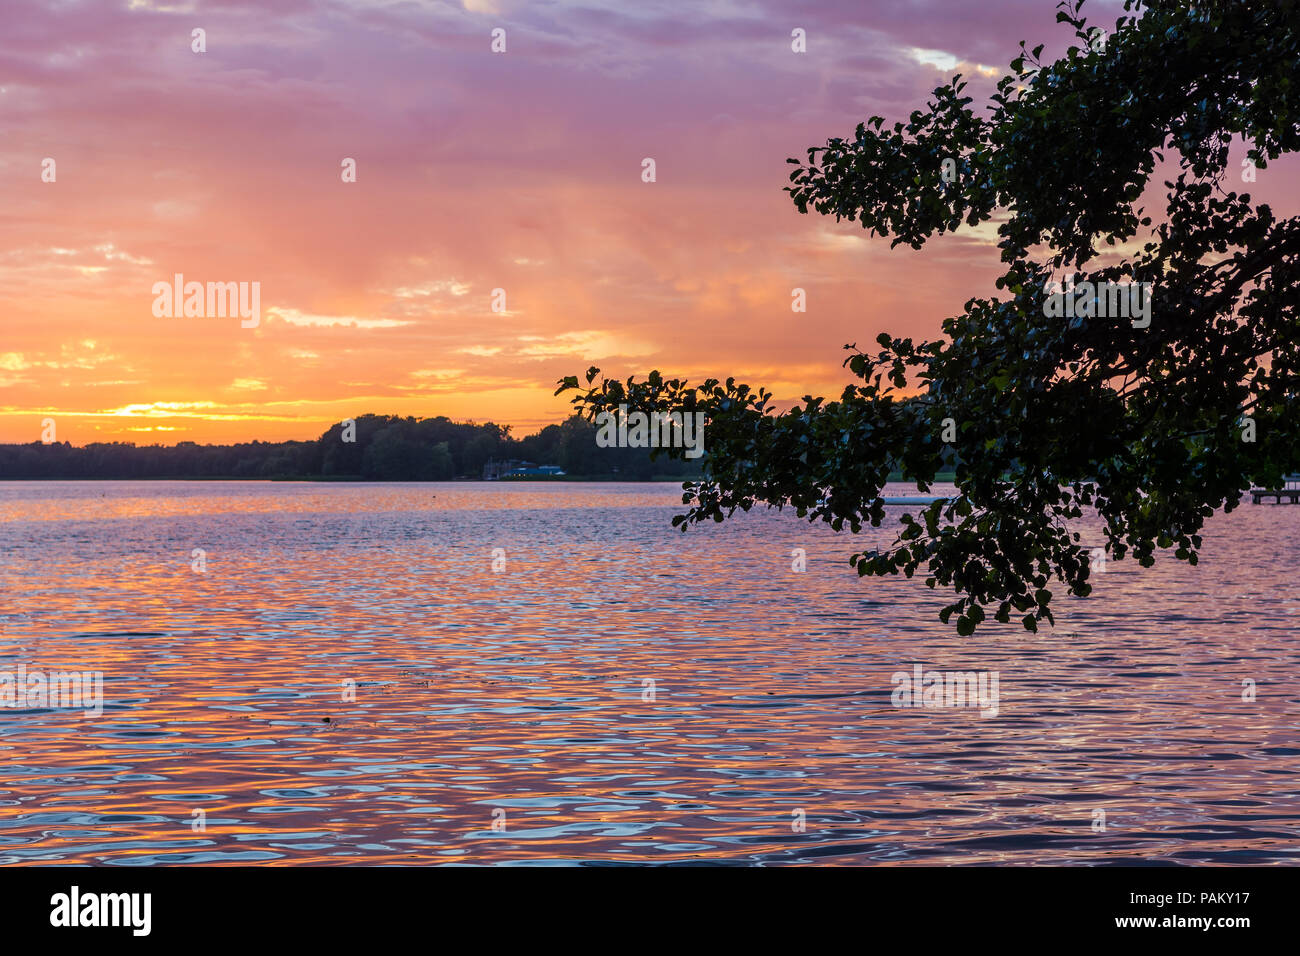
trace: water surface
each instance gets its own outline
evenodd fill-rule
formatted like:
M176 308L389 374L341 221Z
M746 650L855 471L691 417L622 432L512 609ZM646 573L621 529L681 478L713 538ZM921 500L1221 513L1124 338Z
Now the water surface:
M65 709L0 709L0 863L544 864L557 862L954 864L997 863L1294 863L1300 860L1300 704L1295 573L1300 507L1249 506L1209 523L1201 565L1110 563L1090 599L1062 601L1055 630L991 625L964 639L936 619L945 598L916 579L860 580L845 559L858 548L892 539L886 528L851 537L771 511L683 534L668 525L681 497L676 484L329 484L178 482L0 482L0 669L102 670L106 702L100 718ZM939 670L999 672L999 712L892 707L892 675L917 663ZM806 572L792 570L795 548L806 552Z

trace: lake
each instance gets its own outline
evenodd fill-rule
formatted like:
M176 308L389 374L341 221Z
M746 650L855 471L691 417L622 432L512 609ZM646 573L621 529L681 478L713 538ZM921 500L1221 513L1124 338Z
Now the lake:
M860 579L846 560L858 548L892 541L892 526L853 536L767 510L683 534L668 525L682 495L677 484L555 483L322 484L249 482L0 482L0 672L102 672L102 712L22 704L0 709L0 863L537 864L567 863L886 864L1300 863L1300 650L1295 579L1300 507L1246 505L1209 521L1201 564L1109 562L1089 599L1060 600L1055 630L988 624L964 639L936 619L948 596L908 579ZM894 706L913 667L997 677L996 707Z

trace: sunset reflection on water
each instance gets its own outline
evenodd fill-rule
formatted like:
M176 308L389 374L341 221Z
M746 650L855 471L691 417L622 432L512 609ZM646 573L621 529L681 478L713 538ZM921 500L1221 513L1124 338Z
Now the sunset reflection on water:
M105 712L0 709L0 863L372 863L725 862L944 863L1296 863L1300 808L1300 703L1293 562L1300 531L1300 507L1250 506L1210 521L1201 565L1110 563L1090 599L1062 601L1055 631L991 625L964 639L936 619L945 597L915 580L860 580L845 559L856 549L891 538L886 528L853 538L772 511L681 534L668 526L682 494L674 484L326 484L181 482L0 484L0 666L104 672ZM1001 700L996 718L968 709L902 709L891 706L891 675L917 664L947 670L999 672ZM806 549L807 572L792 571L793 549ZM194 549L203 549L206 572L192 570ZM505 569L492 570L492 549L504 550ZM1243 700L1243 680L1254 681L1256 700Z

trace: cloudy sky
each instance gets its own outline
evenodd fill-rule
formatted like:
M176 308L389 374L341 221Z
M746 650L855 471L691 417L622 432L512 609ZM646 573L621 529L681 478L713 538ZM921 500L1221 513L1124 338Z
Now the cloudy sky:
M332 422L369 411L499 421L526 433L567 414L554 380L594 364L621 377L653 368L693 378L734 375L786 398L838 392L846 380L840 347L886 330L928 336L971 295L988 293L999 263L988 233L952 236L916 253L868 240L857 225L797 214L783 190L794 157L875 113L900 120L953 72L965 73L979 102L1024 39L1060 50L1070 39L1050 0L875 0L674 2L590 0L115 2L5 1L0 71L0 441L38 441L43 417L56 419L59 440L218 441L315 437ZM248 330L235 318L155 318L152 285L179 273L188 281L260 282L262 322ZM1294 201L1295 165L1261 171L1257 192ZM1093 22L1112 26L1119 2L1093 2ZM808 313L791 312L792 288L806 289ZM342 159L356 159L357 182L342 182ZM806 30L807 53L791 51L793 29ZM491 52L493 29L505 29L506 53ZM642 182L642 159L655 159L656 182ZM193 29L205 30L206 53L192 52ZM492 290L505 289L505 312L492 312ZM42 182L44 159L55 160L55 182Z

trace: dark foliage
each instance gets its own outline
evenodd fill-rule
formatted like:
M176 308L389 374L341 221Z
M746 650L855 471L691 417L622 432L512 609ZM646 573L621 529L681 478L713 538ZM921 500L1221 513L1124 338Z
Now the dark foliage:
M512 438L509 428L491 424L456 423L444 417L426 418L366 415L356 419L356 442L343 442L343 425L335 425L315 441L255 442L232 445L201 445L187 441L174 446L97 443L75 448L69 443L0 445L0 479L311 478L411 481L446 480L459 477L479 478L488 460L524 460L541 465L558 465L571 477L607 477L631 480L699 475L698 464L662 458L653 461L649 449L598 448L595 426L576 417L521 439Z
M1273 486L1300 461L1300 218L1284 218L1237 187L1240 168L1228 160L1230 144L1241 140L1258 170L1300 146L1300 4L1295 0L1130 0L1102 46L1074 2L1062 3L1058 18L1078 40L1055 62L1040 63L1043 46L1023 50L981 114L973 111L959 76L934 92L931 103L890 127L878 116L796 160L789 190L796 208L859 223L871 234L916 248L943 233L996 221L1005 271L996 284L1005 297L971 299L943 325L944 339L923 343L882 333L874 353L852 347L847 367L866 384L850 385L836 402L806 395L801 405L777 414L768 392L729 380L694 386L653 373L645 381L562 380L586 416L623 403L642 410L688 407L706 413L710 454L703 479L688 489L679 525L718 520L765 502L850 531L885 521L882 488L896 461L927 492L940 466L946 421L956 428L958 494L905 518L894 546L853 556L859 574L926 574L926 583L958 595L939 615L967 634L988 616L1005 623L1014 615L1030 630L1051 619L1054 580L1075 596L1090 593L1088 550L1103 542L1111 557L1151 565L1159 549L1196 564L1204 519L1235 507L1250 484ZM1093 315L1052 319L1044 310L1048 282L1078 273L1080 282L1152 283L1154 293L1149 326ZM1170 164L1158 221L1141 206L1160 163ZM1104 522L1103 541L1082 541L1075 520L1094 509ZM919 389L919 404L899 400Z

